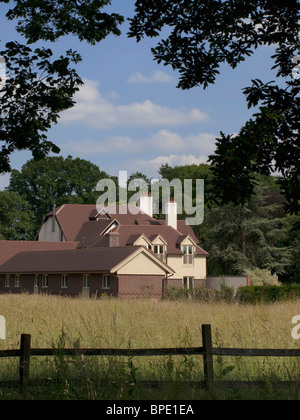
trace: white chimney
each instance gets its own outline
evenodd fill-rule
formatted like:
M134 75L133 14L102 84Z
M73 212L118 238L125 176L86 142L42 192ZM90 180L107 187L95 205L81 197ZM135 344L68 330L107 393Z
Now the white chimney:
M153 199L150 195L142 194L139 199L139 207L141 211L147 214L151 217L153 217Z
M177 203L173 201L171 201L165 204L165 214L166 226L170 226L177 230Z

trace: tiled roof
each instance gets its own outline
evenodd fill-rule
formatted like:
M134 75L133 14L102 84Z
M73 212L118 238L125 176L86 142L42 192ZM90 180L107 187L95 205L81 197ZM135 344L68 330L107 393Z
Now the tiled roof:
M119 246L125 246L133 243L137 238L143 234L150 240L160 234L164 239L167 243L167 253L170 255L182 254L181 248L177 245L178 239L182 237L181 233L171 227L163 225L122 225L117 228L119 235ZM90 245L91 248L107 246L107 239L106 235L105 235L98 238L95 242ZM206 256L209 254L200 247L198 245L196 248L196 255L202 255Z
M110 213L111 207L105 207L111 217L112 218L107 218L105 215L101 216L99 221L93 220L98 213L96 205L78 204L65 204L56 209L56 218L62 230L67 241L74 241L81 240L81 237L85 236L89 237L92 230L93 223L105 223L109 224L113 219L117 219L120 224L128 225L139 224L145 224L149 225L156 224L160 224L157 220L144 213L138 212L137 214L133 214L128 210L127 206L116 206L116 214ZM53 213L51 210L46 216L46 218L52 217ZM88 233L82 232L85 228ZM91 224L91 230L87 223ZM98 232L98 226L95 231ZM97 234L96 232L95 239Z
M83 273L98 272L110 272L118 265L132 255L138 254L140 252L147 252L157 264L163 265L167 271L172 272L169 267L156 258L151 252L146 250L142 247L130 246L125 247L99 248L82 249L40 252L22 252L16 255L0 267L0 273L54 273L68 273L79 272Z
M0 266L13 257L17 254L22 252L39 251L62 250L66 250L75 249L79 246L77 242L49 242L27 241L0 241Z

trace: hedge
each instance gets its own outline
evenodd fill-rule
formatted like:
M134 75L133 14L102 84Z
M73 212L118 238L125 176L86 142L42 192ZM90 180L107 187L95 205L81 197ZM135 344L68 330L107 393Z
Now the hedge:
M267 303L300 299L300 284L285 284L287 285L275 286L258 286L242 287L238 289L237 298L242 303Z
M189 299L204 302L218 302L222 301L229 302L233 302L235 299L234 294L235 294L233 289L228 287L224 287L220 290L212 289L208 289L204 287L196 287L195 289L189 290L182 288L172 286L167 288L166 287L164 298L168 300L176 300Z

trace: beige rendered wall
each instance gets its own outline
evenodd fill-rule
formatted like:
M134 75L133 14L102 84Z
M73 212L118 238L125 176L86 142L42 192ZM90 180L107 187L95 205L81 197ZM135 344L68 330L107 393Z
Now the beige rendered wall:
M183 264L183 255L172 255L167 257L167 263L176 273L172 276L167 277L171 279L174 278L179 279L183 279L183 277L193 277L196 279L206 279L206 258L201 256L194 256L194 262L193 266Z
M131 275L129 274L136 275L165 275L165 270L157 263L152 259L146 255L141 253L127 263L118 270L118 275Z

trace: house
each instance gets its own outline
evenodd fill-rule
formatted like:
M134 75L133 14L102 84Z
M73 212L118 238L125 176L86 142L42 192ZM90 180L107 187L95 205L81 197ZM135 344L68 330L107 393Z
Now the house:
M114 213L109 206L97 210L96 205L66 204L52 211L46 215L37 234L36 241L21 242L7 241L0 241L0 293L18 293L25 291L32 293L47 293L65 295L100 296L104 294L121 297L148 296L162 297L166 288L172 286L190 288L205 284L207 252L201 248L191 227L182 220L177 220L174 210L177 203L169 203L165 220L155 219L152 214L151 197L142 197L139 207L117 206Z

